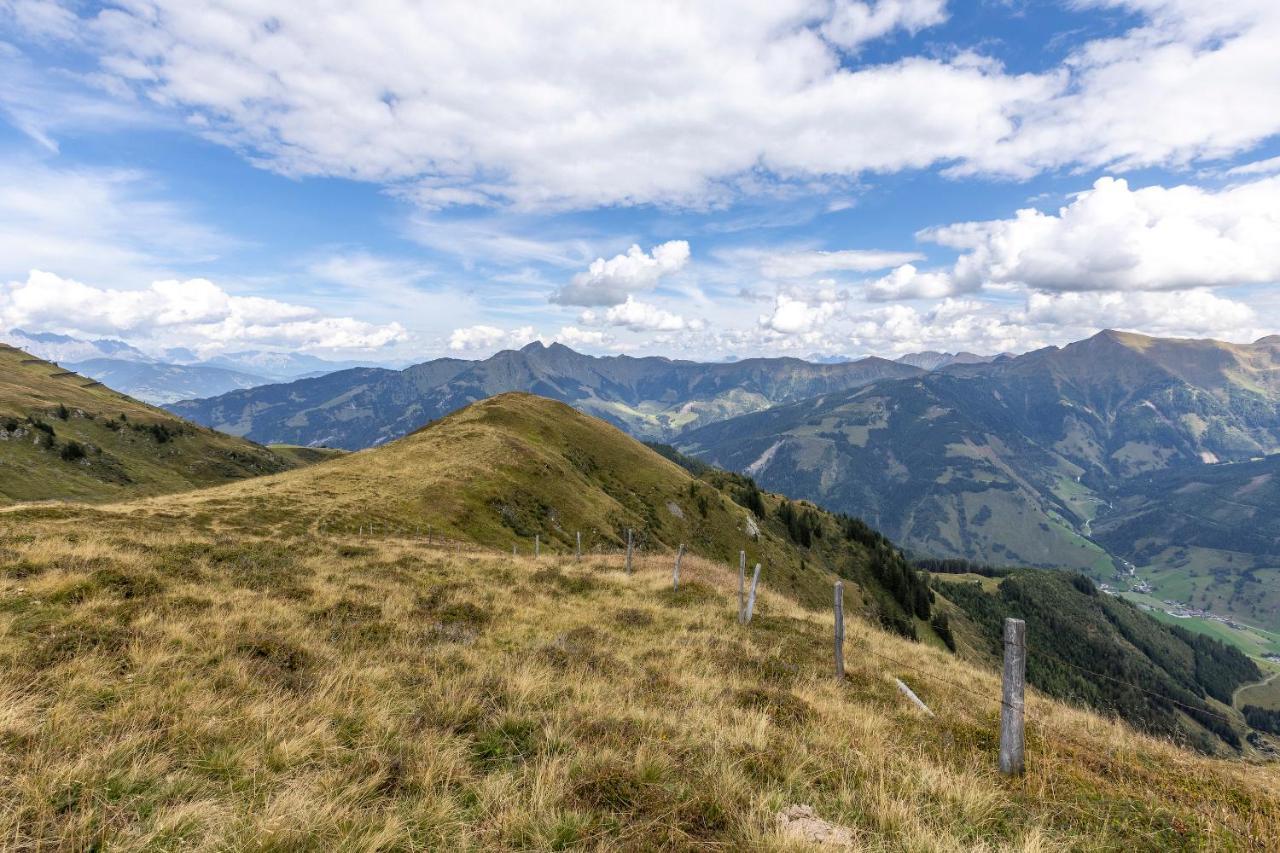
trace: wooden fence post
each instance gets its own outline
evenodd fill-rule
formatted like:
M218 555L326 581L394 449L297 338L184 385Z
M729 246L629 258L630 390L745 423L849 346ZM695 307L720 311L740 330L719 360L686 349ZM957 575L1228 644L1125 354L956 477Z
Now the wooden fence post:
M631 574L632 570L633 538L632 529L628 527L627 534L626 569L627 575Z
M761 563L756 563L752 581L750 588L745 616L745 623L749 624L753 615L757 592L758 582L761 571Z
M517 545L513 543L512 550L512 556L513 558L517 557Z
M534 555L536 560L540 555L540 535L535 533L535 544Z
M845 628L844 623L843 598L844 587L842 581L836 581L834 585L834 659L835 677L839 680L843 681L845 674L845 669L843 649Z
M740 568L738 594L738 621L740 624L745 622L746 598L745 576L746 566L746 558L745 551L740 551Z
M999 764L1001 773L1005 775L1018 775L1024 772L1024 718L1026 650L1025 637L1025 622L1020 619L1006 618L1004 624L1003 640L1004 657Z
M673 589L678 590L679 586L681 565L682 558L685 551L685 545L681 543L676 554L673 575Z
M576 534L576 559L580 561L582 556L581 534L579 530Z

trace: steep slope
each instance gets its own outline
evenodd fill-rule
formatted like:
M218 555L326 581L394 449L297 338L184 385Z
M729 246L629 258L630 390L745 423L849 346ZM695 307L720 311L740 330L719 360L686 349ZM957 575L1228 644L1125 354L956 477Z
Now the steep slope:
M68 369L98 381L127 395L154 405L176 402L180 400L218 395L234 390L250 388L266 384L270 381L264 377L207 365L182 365L103 358L97 358L63 365Z
M814 605L826 604L831 576L838 574L858 584L851 607L908 635L930 635L925 585L888 541L808 505L793 505L776 495L760 494L749 481L710 471L701 479L609 425L559 402L522 393L507 393L470 406L389 445L336 458L324 464L267 479L165 499L165 507L185 506L223 529L340 530L350 533L393 529L529 553L536 537L543 554L576 551L578 533L587 553L615 553L624 548L628 529L639 552L671 553L682 543L694 554L736 565L741 551L768 568L771 584Z
M935 573L933 587L956 610L941 605L964 656L997 667L1003 654L1000 631L1004 618L1015 617L1026 621L1030 654L1027 680L1046 693L1117 715L1146 732L1175 739L1203 751L1229 753L1242 748L1247 727L1231 710L1235 689L1263 679L1257 664L1240 651L1210 638L1155 620L1125 600L1101 593L1086 576L1050 570L1020 569L1016 570L987 570L987 577Z
M753 359L730 363L705 364L660 358L594 357L580 354L558 344L533 343L518 351L505 351L478 363L443 358L398 371L352 370L323 377L171 405L171 410L200 423L266 443L320 444L357 449L383 443L477 400L512 390L524 391L564 401L623 428L641 438L666 439L682 429L829 391L858 387L879 379L917 375L919 368L873 358L850 363L815 364L794 359Z
M682 448L724 467L752 472L766 486L868 518L902 544L928 554L974 558L982 561L1085 569L1106 577L1117 567L1090 537L1092 521L1106 507L1108 490L1146 472L1280 451L1280 344L1267 339L1248 345L1155 339L1107 331L1086 341L977 366L953 365L928 376L837 394L691 431L677 441Z
M671 590L671 554L649 551L626 573L616 552L573 560L558 537L556 554L509 556L510 528L492 518L481 487L440 476L440 468L464 478L496 466L487 483L546 486L560 503L587 489L602 491L619 522L655 516L664 533L690 534L661 501L696 481L632 443L614 459L576 428L564 407L517 396L472 409L394 445L325 462L311 469L186 495L101 507L24 507L0 512L0 774L0 836L14 849L630 849L802 850L781 832L777 814L803 804L871 850L1264 849L1280 834L1280 783L1274 767L1205 758L1029 691L1027 776L1009 780L996 774L999 682L991 671L848 619L846 678L832 678L830 604L812 612L780 592L772 561L750 625L736 621L737 573L733 562L687 557L679 591ZM497 537L498 551L388 531L439 507L438 518ZM375 535L358 538L343 525L344 488L359 489L358 515L382 511ZM893 679L908 682L936 715L927 717L903 699ZM416 491L423 478L466 492L463 498ZM637 490L654 501L648 513L631 504ZM361 465L375 483L356 483ZM577 462L556 461L578 446Z
M117 500L132 496L172 492L286 470L294 465L260 446L191 424L104 387L101 383L0 344L0 503L36 500Z

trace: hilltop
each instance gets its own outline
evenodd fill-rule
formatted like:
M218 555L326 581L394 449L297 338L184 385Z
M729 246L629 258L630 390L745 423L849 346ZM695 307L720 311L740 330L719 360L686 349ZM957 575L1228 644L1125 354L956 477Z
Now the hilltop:
M261 446L196 425L117 393L98 382L0 343L0 487L0 502L43 500L102 501L185 490L286 470L295 464Z
M228 849L271 843L282 848L627 849L802 849L779 833L778 812L802 804L870 849L1261 849L1280 832L1280 782L1273 768L1198 756L1032 691L1028 698L1028 774L1007 780L996 773L999 676L953 656L929 635L914 643L858 617L888 588L850 584L846 679L831 674L830 582L824 560L854 576L878 554L892 568L895 549L863 525L755 490L749 480L662 455L561 404L524 395L505 395L468 408L386 447L331 458L312 467L185 494L96 507L34 506L0 512L0 665L8 675L0 740L0 835L16 846ZM738 624L736 551L745 545L766 567L755 618ZM618 548L626 526L642 534L631 575ZM907 681L937 716L926 716L903 699L893 679ZM672 545L693 547L672 590ZM582 561L569 546L578 527L592 534ZM546 546L536 559L529 545L535 532Z
M759 491L749 479L718 472L690 473L678 455L668 459L611 426L559 402L514 391L475 403L387 446L341 456L324 464L281 475L165 499L166 509L183 508L204 518L217 530L338 531L348 534L381 530L442 538L527 554L538 544L544 555L574 553L579 532L586 553L617 553L624 549L628 530L639 553L672 553L683 543L693 554L736 565L740 552L768 567L772 585L810 604L825 605L835 575L854 581L851 606L905 634L930 636L925 583L892 544L861 524L826 513L815 506Z

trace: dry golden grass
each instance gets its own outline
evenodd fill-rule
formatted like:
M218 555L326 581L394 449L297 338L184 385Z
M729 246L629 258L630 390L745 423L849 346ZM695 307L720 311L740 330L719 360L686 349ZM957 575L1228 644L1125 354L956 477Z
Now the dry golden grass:
M736 624L736 568L688 557L680 592L670 591L670 558L644 557L628 577L619 558L532 558L458 553L404 538L356 539L312 533L268 538L203 531L181 519L155 520L88 511L0 513L0 797L0 849L388 850L395 849L803 849L777 835L775 814L792 803L811 804L822 818L851 828L865 850L1265 850L1280 837L1280 777L1273 768L1202 758L1055 701L1030 697L1028 775L1011 781L996 773L997 677L933 650L849 621L846 681L830 676L830 616L806 610L765 586L753 624ZM905 679L938 715L927 719L901 698L891 678Z

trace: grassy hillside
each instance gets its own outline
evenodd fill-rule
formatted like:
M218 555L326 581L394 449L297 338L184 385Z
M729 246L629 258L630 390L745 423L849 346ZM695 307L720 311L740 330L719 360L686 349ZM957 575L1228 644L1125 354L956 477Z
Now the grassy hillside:
M210 530L184 507L137 504L103 509L28 509L0 514L0 666L5 674L0 732L0 835L12 849L694 849L803 849L779 834L777 812L805 804L870 850L1263 849L1280 834L1280 781L1274 768L1203 758L1031 692L1028 710L1028 775L1008 781L996 773L998 680L991 672L849 620L847 679L831 679L829 615L799 607L766 582L754 623L737 625L735 568L690 556L681 593L672 594L667 556L642 557L629 577L617 555L574 559L458 552L406 537ZM926 718L904 700L891 679L908 682L938 716Z
M924 583L887 540L809 505L754 491L755 509L747 508L754 485L742 478L711 474L701 479L620 431L565 404L527 394L508 393L476 403L386 447L344 455L325 464L250 483L242 483L165 499L165 509L187 511L212 531L276 531L283 534L325 530L356 535L362 530L421 534L530 554L537 536L544 555L574 552L579 531L586 553L616 553L624 548L629 528L638 552L673 554L682 542L694 554L736 565L741 551L747 551L749 567L761 562L772 584L811 604L826 605L832 574L856 581L850 605L909 635L929 636L927 600L917 608L914 596L926 592Z
M16 501L49 500L102 501L185 490L285 470L294 464L264 448L196 425L117 393L99 383L8 346L0 345L0 504Z

